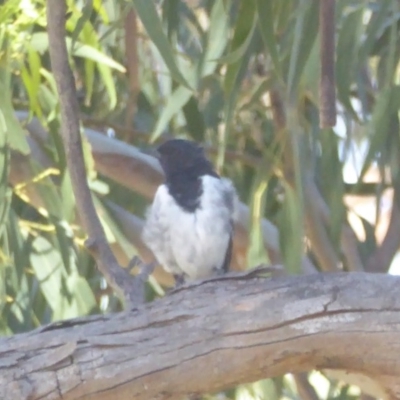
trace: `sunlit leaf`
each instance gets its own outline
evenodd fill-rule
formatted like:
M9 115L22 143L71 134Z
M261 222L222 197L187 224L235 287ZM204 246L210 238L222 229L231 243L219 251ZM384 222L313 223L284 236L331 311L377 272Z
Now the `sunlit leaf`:
M126 69L120 64L97 49L91 46L78 42L77 42L73 50L73 55L79 57L86 58L103 65L107 66L116 70L120 72L126 72ZM33 33L30 44L38 52L42 53L48 50L48 37L46 33L42 32ZM71 38L67 37L66 40L68 48L71 48L72 41Z
M201 76L207 76L212 73L218 65L218 59L222 54L228 43L229 21L229 7L231 3L230 1L216 0L212 7L210 18L210 28L207 33L204 55L201 61L202 69Z
M8 73L4 69L0 69L0 91L2 94L0 97L0 106L1 116L0 114L2 131L7 133L7 142L12 148L17 150L24 154L28 154L30 150L26 140L25 133L20 124L15 116L10 97L10 91L8 85Z
M247 264L249 268L255 267L262 264L268 265L270 261L264 246L264 241L262 232L261 221L265 207L265 199L268 182L263 176L265 174L259 174L254 190L252 196L251 219L251 224L249 230L249 245L247 257Z
M72 38L71 46L73 52L75 44L86 22L89 21L92 14L93 8L93 0L87 0L85 4L82 9L82 14L76 23L75 26L74 31L73 29L71 40Z

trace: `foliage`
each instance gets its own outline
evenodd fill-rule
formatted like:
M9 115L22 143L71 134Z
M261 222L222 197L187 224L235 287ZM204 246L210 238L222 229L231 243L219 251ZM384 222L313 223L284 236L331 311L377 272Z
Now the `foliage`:
M157 143L173 135L192 139L204 143L219 171L233 179L242 200L251 210L248 248L239 266L244 268L278 258L266 247L260 218L266 218L278 227L281 256L289 273L301 273L305 257L317 270L330 270L332 266L348 270L364 268L371 258L380 255L376 239L381 213L380 201L388 190L399 191L399 40L400 13L398 1L337 0L336 5L336 85L339 115L335 129L320 129L318 83L319 65L318 0L190 0L151 1L145 0L92 0L87 2L70 0L67 18L68 44L80 102L83 125L96 131L147 151ZM0 199L0 287L1 333L6 335L29 330L51 321L119 309L119 303L110 293L82 245L86 235L80 228L60 137L57 93L49 61L44 0L7 0L0 5ZM89 183L109 240L120 261L125 263L140 250L140 243L132 239L140 228L140 221L135 216L143 216L150 192L138 184L136 191L114 179L109 165L93 150L102 146L104 136L95 133L84 141ZM299 381L288 375L283 378L240 387L225 395L236 399L299 398ZM311 382L318 382L318 395L324 399L349 399L357 397L357 388L312 374ZM371 199L375 218L368 220L354 213L345 200L350 195ZM154 278L149 288L149 297L162 293L164 281ZM355 235L347 220L351 213L362 225L362 232ZM345 172L350 165L359 172L352 181ZM377 172L377 178L372 184L365 178L372 170ZM115 151L121 161L126 154L123 145ZM137 222L126 227L127 214ZM383 267L386 273L394 253ZM354 242L346 242L349 233Z

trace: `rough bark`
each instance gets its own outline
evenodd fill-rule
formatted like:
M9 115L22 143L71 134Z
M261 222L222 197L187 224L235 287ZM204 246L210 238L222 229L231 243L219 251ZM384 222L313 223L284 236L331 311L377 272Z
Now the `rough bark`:
M400 398L400 298L398 294L400 278L384 275L360 273L329 273L287 278L218 279L178 290L164 298L142 306L132 311L113 315L88 317L41 328L30 333L17 335L0 341L0 399L131 399L140 400L181 398L189 393L213 392L242 383L292 372L300 372L314 369L344 370L374 379L389 399Z

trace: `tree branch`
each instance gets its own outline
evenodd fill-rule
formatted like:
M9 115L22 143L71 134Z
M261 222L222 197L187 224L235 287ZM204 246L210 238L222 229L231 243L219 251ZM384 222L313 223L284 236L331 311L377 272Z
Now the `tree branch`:
M319 26L320 30L320 61L321 65L320 82L320 124L321 128L326 128L334 126L336 123L336 107L335 84L335 0L322 0L320 3Z
M385 237L380 245L369 258L364 269L368 272L387 273L393 260L393 258L398 250L400 245L400 211L398 206L400 195L394 186L394 195L391 214L390 221Z
M161 399L179 399L190 393L216 392L243 383L281 375L288 372L296 373L314 369L346 370L347 374L355 373L375 380L387 398L395 399L400 397L400 300L398 293L400 278L386 275L359 273L326 273L298 277L265 279L259 278L245 279L232 276L194 285L130 312L104 316L95 316L52 324L28 333L0 340L0 398L31 399L98 399L132 398L136 400Z
M77 204L78 213L83 226L89 237L88 246L96 261L98 266L110 285L125 302L134 304L142 302L144 298L141 279L134 280L127 270L120 267L107 242L103 229L96 212L87 182L80 132L79 116L79 107L77 99L74 79L69 63L68 55L65 38L66 0L48 0L47 5L47 12L50 59L60 99L62 137L65 149L68 167Z

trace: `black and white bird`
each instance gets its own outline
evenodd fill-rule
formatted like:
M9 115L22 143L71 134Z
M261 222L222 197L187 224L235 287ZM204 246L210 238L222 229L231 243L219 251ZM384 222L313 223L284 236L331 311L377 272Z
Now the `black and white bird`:
M166 142L158 148L159 160L165 175L165 182L159 186L152 205L149 209L142 235L143 240L152 251L158 261L166 270L174 275L177 284L227 272L231 260L232 250L233 222L235 218L238 202L236 192L232 184L228 179L222 178L215 172L211 163L206 159L203 149L194 142L180 139L174 139Z

